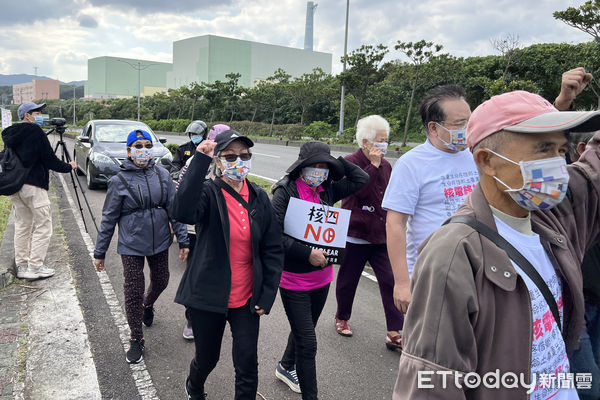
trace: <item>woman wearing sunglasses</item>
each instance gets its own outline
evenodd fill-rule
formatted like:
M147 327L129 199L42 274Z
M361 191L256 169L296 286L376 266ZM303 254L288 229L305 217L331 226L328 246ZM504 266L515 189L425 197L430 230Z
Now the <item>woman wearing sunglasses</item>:
M327 262L327 253L323 250L314 249L290 236L284 236L285 262L280 284L280 294L291 329L286 349L275 371L276 376L296 392L302 392L302 399L317 399L316 356L317 344L315 327L326 301L330 284L334 276L333 266ZM368 183L369 177L361 168L341 157L337 158L331 157L329 145L321 142L314 141L303 144L300 150L298 160L287 169L287 175L274 185L272 203L281 227L283 226L290 198L294 197L306 201L331 206L340 200L355 193Z
M175 301L189 308L195 343L195 357L192 361L185 387L190 399L203 399L206 379L218 362L225 325L229 322L233 340L233 359L235 370L235 399L255 399L258 385L258 366L257 347L259 328L259 317L269 312L275 298L283 264L283 251L281 243L281 230L266 193L256 185L245 179L251 167L251 140L232 129L219 134L214 141L206 140L200 144L175 197L174 215L176 219L188 224L195 224L197 240L203 246L197 246L192 259L182 278ZM215 179L206 179L211 162Z
M141 130L133 130L127 137L127 158L121 166L121 171L109 180L103 210L101 226L98 233L94 255L94 265L98 271L103 271L105 257L116 225L119 225L117 253L121 255L123 265L125 304L126 315L131 334L130 347L126 355L127 363L139 363L143 358L144 342L142 322L147 326L152 326L154 315L154 303L167 286L169 278L168 261L168 250L173 241L169 222L173 225L180 247L179 257L183 262L187 258L189 243L185 225L173 220L172 205L175 194L175 187L167 171L163 168L155 166L152 154L152 138L148 132ZM144 267L144 257L148 260L150 271L150 284L145 294Z

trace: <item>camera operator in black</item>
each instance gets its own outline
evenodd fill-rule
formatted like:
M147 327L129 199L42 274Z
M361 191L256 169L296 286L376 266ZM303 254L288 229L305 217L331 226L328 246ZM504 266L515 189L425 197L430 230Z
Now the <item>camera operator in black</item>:
M32 280L51 277L55 273L54 269L48 267L43 264L52 233L52 223L50 201L48 196L49 182L49 169L62 173L67 173L76 168L75 162L66 163L57 158L45 133L40 127L44 121L41 111L46 105L27 102L18 107L18 116L23 122L8 127L2 133L2 138L7 148L12 148L25 167L29 169L28 175L21 189L10 197L15 211L15 234L14 238L15 258L18 278Z
M180 171L186 163L187 160L195 154L197 146L204 140L205 140L208 134L208 129L206 123L200 120L195 120L190 123L186 129L186 132L190 138L190 141L181 145L175 153L172 163Z

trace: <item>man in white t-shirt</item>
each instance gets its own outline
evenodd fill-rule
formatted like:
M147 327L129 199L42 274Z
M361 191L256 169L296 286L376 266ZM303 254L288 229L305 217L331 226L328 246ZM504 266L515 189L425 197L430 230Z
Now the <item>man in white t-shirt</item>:
M466 195L472 191L478 181L478 172L471 153L466 150L465 130L471 111L466 99L464 89L454 85L436 87L427 94L420 107L420 113L424 129L427 135L427 141L405 154L396 162L381 206L387 211L386 224L387 246L395 280L394 293L395 306L405 313L410 301L410 275L417 258L418 248L422 241L455 212L463 202Z

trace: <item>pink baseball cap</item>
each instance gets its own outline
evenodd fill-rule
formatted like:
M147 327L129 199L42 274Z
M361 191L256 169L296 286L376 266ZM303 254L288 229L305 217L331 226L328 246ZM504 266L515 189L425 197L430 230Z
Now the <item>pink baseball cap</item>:
M559 111L545 99L539 95L523 91L514 91L492 97L480 105L474 110L469 119L466 133L467 145L471 149L482 140L491 135L502 130L520 133L544 133L562 131L593 132L600 129L600 111L587 111L583 112L571 111Z

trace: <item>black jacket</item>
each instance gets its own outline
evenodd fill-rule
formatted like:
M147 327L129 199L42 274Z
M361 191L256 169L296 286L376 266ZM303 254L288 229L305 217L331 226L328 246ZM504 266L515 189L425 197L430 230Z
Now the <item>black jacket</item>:
M221 189L212 181L205 178L212 159L204 154L197 154L191 162L175 197L173 216L178 221L196 226L196 244L191 261L183 275L175 298L176 302L196 309L220 313L227 313L231 284L231 272L229 260L229 219L226 201ZM283 265L282 233L266 193L252 182L247 181L249 188L249 206L255 210L255 216L250 219L253 262L253 285L250 305L253 312L255 304L269 312L275 299Z
M182 169L188 159L195 154L197 146L193 142L189 141L179 146L175 154L173 159L172 164L176 166L179 170Z
M31 123L19 123L6 128L2 133L2 138L6 147L12 148L26 168L30 168L28 176L24 183L42 188L48 191L49 187L49 170L52 170L63 173L67 173L73 170L71 166L57 158L45 133L38 125Z
M370 176L359 167L340 156L338 160L343 164L345 177L341 180L332 182L328 181L322 184L324 191L320 193L320 198L321 204L333 205L340 200L355 193L368 183ZM284 234L284 248L285 252L284 269L286 271L297 273L305 273L321 269L321 267L311 265L309 259L312 249L308 245L304 244L289 236ZM283 228L285 216L287 209L290 197L300 198L298 192L295 181L297 177L287 175L274 185L273 191L272 204L281 227Z

